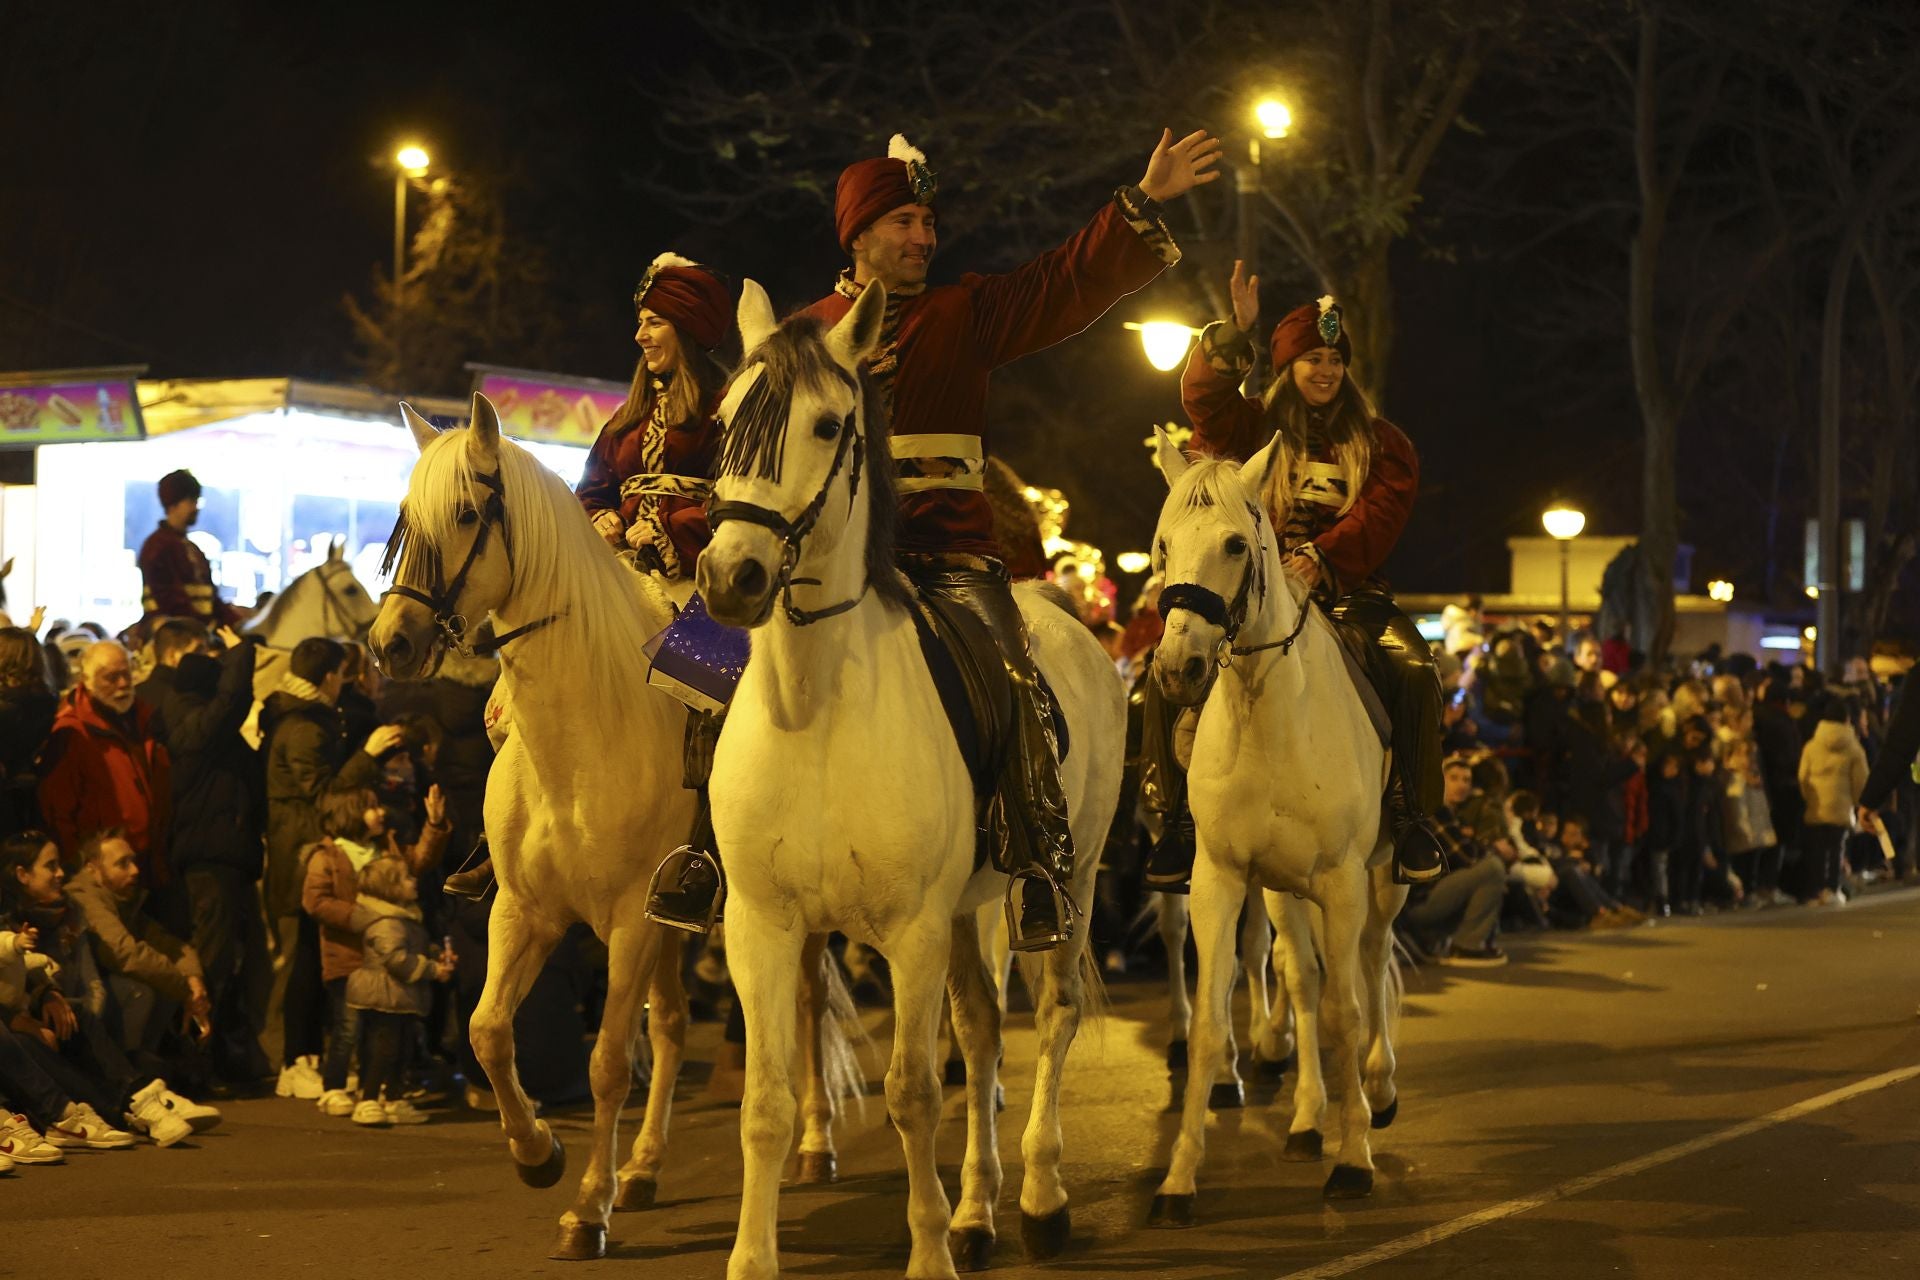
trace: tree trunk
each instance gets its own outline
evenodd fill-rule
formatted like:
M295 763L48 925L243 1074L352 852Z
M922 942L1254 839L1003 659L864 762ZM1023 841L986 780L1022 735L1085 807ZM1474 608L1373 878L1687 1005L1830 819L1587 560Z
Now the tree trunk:
M1366 257L1355 263L1342 304L1349 314L1356 376L1383 415L1387 404L1388 363L1392 351L1395 329L1387 245L1381 245L1370 250Z

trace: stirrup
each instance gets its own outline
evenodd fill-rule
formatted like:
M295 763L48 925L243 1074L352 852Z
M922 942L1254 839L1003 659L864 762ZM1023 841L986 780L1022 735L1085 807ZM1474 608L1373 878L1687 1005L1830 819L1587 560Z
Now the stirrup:
M1072 899L1042 868L1031 866L1011 874L1004 906L1007 923L1010 950L1017 952L1040 952L1052 949L1070 938L1076 910ZM1029 932L1025 915L1027 884L1036 881L1044 885L1051 901L1053 919L1036 921Z
M656 868L650 880L644 916L647 920L666 927L704 936L721 920L726 888L725 875L718 857L694 849L690 844L683 844L670 853ZM684 858L689 868L705 864L712 872L717 885L701 917L672 912L663 898L670 898L678 894L677 886L663 890L662 878L669 868L679 866Z

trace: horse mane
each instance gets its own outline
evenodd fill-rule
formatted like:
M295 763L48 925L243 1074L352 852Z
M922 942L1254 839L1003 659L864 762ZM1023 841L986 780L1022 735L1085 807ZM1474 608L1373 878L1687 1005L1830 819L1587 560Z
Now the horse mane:
M646 664L638 660L640 644L666 626L670 619L650 608L639 587L640 576L623 566L594 531L582 507L564 481L511 439L498 440L499 475L504 492L505 542L514 567L516 611L523 621L558 613L565 621L549 631L555 642L572 650L562 661L572 665L616 708L632 707L646 694ZM409 560L415 555L434 555L455 536L462 512L473 508L481 488L469 443L470 427L445 431L425 449L411 476L402 515Z
M1259 552L1252 561L1250 591L1263 598L1267 588L1264 550L1268 544L1269 521L1263 512L1257 495L1250 496L1237 464L1229 460L1202 456L1192 460L1186 470L1172 486L1161 520L1214 509ZM1155 545L1160 541L1156 529Z
M262 641L270 643L270 639L292 611L288 602L294 595L296 590L315 570L311 569L297 576L282 589L276 592L263 613L258 614L248 620L245 629L247 634L260 637Z
M899 502L890 447L890 425L886 405L866 370L850 376L834 361L824 342L826 325L817 318L800 315L789 318L743 360L737 378L756 366L762 371L728 419L715 473L780 482L793 396L800 391L827 392L837 383L854 387L863 410L864 456L861 480L867 495L866 573L872 590L886 603L907 607L912 597L896 566L895 544Z

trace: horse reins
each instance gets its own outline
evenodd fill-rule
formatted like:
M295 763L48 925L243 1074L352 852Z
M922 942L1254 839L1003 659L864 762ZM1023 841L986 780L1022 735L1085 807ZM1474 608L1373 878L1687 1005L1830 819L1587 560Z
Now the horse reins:
M474 644L467 643L468 620L456 610L470 572L485 550L493 529L497 524L511 574L514 558L505 516L502 473L475 473L473 478L490 492L478 513L480 527L463 562L450 583L442 580L440 558L436 552L428 552L432 560L434 588L431 594L397 581L388 588L388 595L398 595L424 605L432 613L438 647L449 647L467 656L491 657L512 641L552 624L563 615L554 613L501 634L492 635Z
M1300 637L1311 609L1311 601L1301 601L1294 628L1282 639L1241 647L1234 642L1245 623L1255 566L1250 560L1231 605L1219 593L1198 584L1181 583L1165 586L1159 598L1159 609L1164 618L1172 609L1186 609L1224 631L1215 662L1222 670L1230 664L1232 657L1243 657L1278 648L1285 658Z
M861 415L860 391L855 388L855 405L840 436L830 468L818 492L798 516L790 520L771 508L744 501L708 501L707 513L710 526L716 531L727 520L738 520L764 527L783 540L783 556L777 582L783 610L791 626L802 627L846 613L858 605L871 588L870 580L863 581L859 595L817 610L804 610L793 604L792 589L795 585L821 585L821 579L793 576L803 544L824 511L832 486L863 436L856 425ZM860 472L857 464L850 473L849 512L857 496Z

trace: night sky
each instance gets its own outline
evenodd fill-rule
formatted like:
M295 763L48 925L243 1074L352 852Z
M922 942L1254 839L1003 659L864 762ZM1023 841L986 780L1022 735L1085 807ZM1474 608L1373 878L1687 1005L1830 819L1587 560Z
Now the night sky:
M247 6L220 3L182 6L16 4L8 15L9 73L0 86L0 370L139 363L155 377L289 374L346 380L352 371L343 295L368 296L372 271L390 255L393 144L405 134L426 140L438 164L493 174L506 194L513 231L546 252L564 325L546 366L559 372L624 380L632 368L630 289L644 263L669 246L766 283L781 306L797 306L824 292L840 264L826 209L802 200L733 227L691 227L645 194L639 177L661 162L641 85L672 77L702 50L672 6L647 5L574 18L557 6L515 6L483 15L426 5ZM1423 495L1388 575L1405 590L1503 589L1508 535L1539 532L1538 513L1557 491L1583 503L1594 533L1634 533L1639 485L1638 429L1623 337L1593 357L1589 394L1569 408L1540 367L1569 356L1538 341L1514 292L1538 284L1477 252L1436 253L1432 235L1396 251L1398 333L1390 410L1423 451ZM1086 412L1110 423L1119 463L1145 468L1148 426L1179 416L1176 377L1151 372L1120 323L1152 305L1126 303L1056 358L1089 386ZM1095 457L1048 475L997 391L995 421L1004 454L1034 482L1062 486L1077 503L1071 531L1116 552L1145 544L1158 491L1135 478L1115 489ZM1687 477L1712 473L1726 436L1706 425L1683 443L1682 538L1700 544L1696 589L1711 575L1758 583L1762 569L1752 512L1730 513L1720 490ZM977 234L941 257L935 280L993 263ZM1490 75L1469 113L1496 117L1513 83ZM1444 236L1464 233L1431 183L1431 223ZM943 222L964 225L968 210L959 198L942 203ZM1796 529L1806 494L1786 494L1786 527ZM881 140L848 138L846 159L876 152ZM1435 164L1443 171L1472 137L1454 137ZM513 353L474 353L509 364Z

